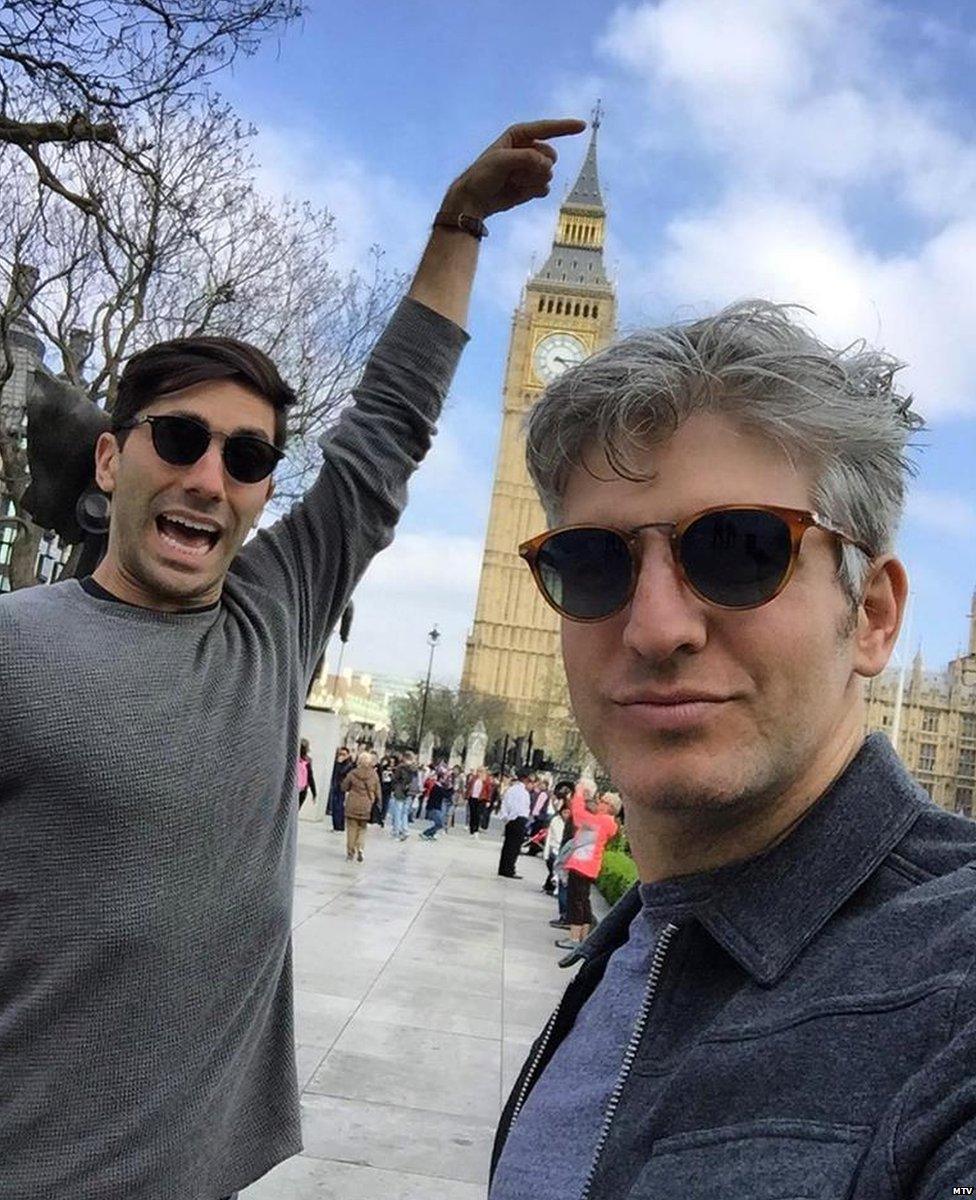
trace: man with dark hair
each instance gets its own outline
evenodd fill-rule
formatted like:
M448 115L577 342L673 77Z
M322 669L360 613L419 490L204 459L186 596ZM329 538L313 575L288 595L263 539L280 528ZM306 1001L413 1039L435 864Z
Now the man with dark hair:
M512 127L449 187L412 286L373 351L351 405L321 440L324 466L308 494L274 525L242 545L272 495L291 393L263 354L229 339L189 339L137 355L125 377L115 431L100 434L94 456L97 485L112 498L107 553L91 577L0 596L0 1005L0 1194L22 1200L217 1200L246 1187L301 1146L293 1032L291 926L297 814L295 754L305 696L328 637L372 557L392 540L410 476L427 451L460 351L484 218L548 192L555 153L544 139L582 130L582 121L546 121Z

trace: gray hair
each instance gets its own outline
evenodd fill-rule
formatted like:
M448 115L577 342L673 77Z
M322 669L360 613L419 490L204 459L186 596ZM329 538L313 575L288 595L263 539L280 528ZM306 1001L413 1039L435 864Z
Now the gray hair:
M648 448L664 443L694 413L719 413L745 431L763 436L778 444L795 468L812 465L814 482L809 502L817 511L870 547L873 557L891 553L904 506L906 477L917 472L904 453L909 435L926 424L911 407L912 397L895 391L894 377L904 364L859 340L842 350L830 349L788 313L799 306L745 299L705 319L634 333L567 371L545 391L525 417L527 466L550 524L558 526L568 474L575 466L592 473L582 459L587 448L601 448L613 473L636 482L652 480L654 473L637 469ZM854 545L843 542L836 575L855 616L873 561Z

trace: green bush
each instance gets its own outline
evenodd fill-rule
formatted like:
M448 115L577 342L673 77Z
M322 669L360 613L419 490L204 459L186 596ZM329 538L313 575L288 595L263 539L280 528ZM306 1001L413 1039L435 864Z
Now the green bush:
M607 849L604 854L601 872L596 882L596 886L608 904L613 905L638 879L637 867L632 858L624 851Z
M629 843L625 827L620 824L617 834L607 842L605 849L608 851L619 851L629 855Z

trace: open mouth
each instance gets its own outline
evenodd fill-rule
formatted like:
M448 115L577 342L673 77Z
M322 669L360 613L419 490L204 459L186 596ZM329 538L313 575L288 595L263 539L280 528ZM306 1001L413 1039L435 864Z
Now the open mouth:
M197 526L174 517L158 515L155 522L161 541L170 551L192 560L202 559L215 547L220 539L220 531Z

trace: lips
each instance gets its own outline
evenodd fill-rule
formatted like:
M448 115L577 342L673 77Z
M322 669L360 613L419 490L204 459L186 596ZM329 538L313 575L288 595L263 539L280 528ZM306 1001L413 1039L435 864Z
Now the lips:
M632 702L620 706L622 719L645 729L654 730L675 730L696 728L714 717L729 701L709 700L667 704L648 702Z
M721 703L730 697L687 691L671 693L656 693L648 692L627 694L617 698L615 702L622 705L643 704L651 704L664 706L697 703Z
M154 521L155 531L162 549L166 557L188 565L195 565L205 560L220 542L220 530L213 530L193 536L188 529L185 536L173 531L183 528L162 514Z

